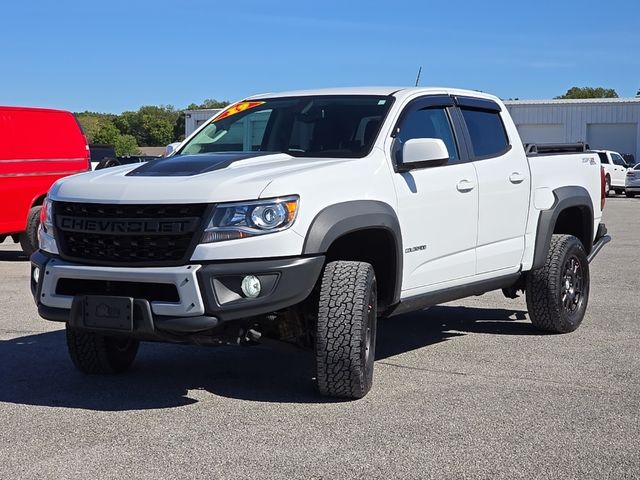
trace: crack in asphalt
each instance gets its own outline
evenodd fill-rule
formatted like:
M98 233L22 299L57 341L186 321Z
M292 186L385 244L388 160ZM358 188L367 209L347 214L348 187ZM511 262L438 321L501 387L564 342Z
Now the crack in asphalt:
M485 378L528 381L536 383L560 386L570 386L591 391L604 392L612 394L622 394L622 391L613 392L610 388L602 388L587 386L580 384L562 381L548 380L537 378L524 377L504 375L494 375L445 370L439 370L399 364L390 362L379 361L375 363L393 367L424 372L446 374L462 376L471 376Z

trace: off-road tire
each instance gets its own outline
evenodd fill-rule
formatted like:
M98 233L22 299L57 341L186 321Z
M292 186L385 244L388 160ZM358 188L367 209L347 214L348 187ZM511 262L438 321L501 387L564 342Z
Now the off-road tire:
M577 238L571 235L562 235L554 234L552 238L545 265L532 271L527 275L526 284L526 301L530 319L534 326L542 330L555 333L567 333L576 330L583 320L588 302L590 282L589 277L589 265L583 245Z
M375 352L377 313L377 286L373 267L369 263L349 261L336 261L328 264L324 271L320 291L315 346L317 387L322 395L355 399L364 397L372 386Z
M629 198L634 198L636 194L632 192L625 192L626 197Z
M39 246L38 237L38 230L40 222L40 216L41 206L35 206L30 209L28 215L26 228L25 232L20 234L19 239L21 247L24 253L29 256L37 250Z
M91 374L104 374L121 373L129 369L135 359L139 345L138 340L121 337L111 337L66 326L66 337L69 354L73 363L77 369L84 373Z

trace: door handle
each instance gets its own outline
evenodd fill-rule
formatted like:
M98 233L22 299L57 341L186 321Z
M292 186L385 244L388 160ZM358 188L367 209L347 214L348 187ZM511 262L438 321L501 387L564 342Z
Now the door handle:
M475 188L475 183L466 179L462 179L464 180L460 180L457 184L456 187L459 192L464 193L471 191Z
M525 179L523 175L518 172L513 172L510 176L509 178L510 182L514 184L518 184L522 183Z

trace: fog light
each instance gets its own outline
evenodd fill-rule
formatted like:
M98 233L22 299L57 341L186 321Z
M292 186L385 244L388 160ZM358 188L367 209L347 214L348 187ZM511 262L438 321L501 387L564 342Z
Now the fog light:
M40 274L40 268L38 267L34 267L32 274L33 280L36 284L38 283Z
M254 298L258 297L261 291L261 282L255 275L249 275L244 277L241 283L241 287L242 291L246 297L250 298Z

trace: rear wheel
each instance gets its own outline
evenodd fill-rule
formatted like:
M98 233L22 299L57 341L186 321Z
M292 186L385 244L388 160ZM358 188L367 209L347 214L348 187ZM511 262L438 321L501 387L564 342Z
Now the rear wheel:
M542 330L557 333L567 333L576 330L583 320L587 306L590 286L589 265L586 254L581 242L576 237L569 235L553 235L547 258L544 266L530 272L527 277L526 288L526 298L529 315L533 325Z
M37 206L31 208L28 214L26 228L25 232L21 233L19 239L22 250L29 256L38 249L38 230L40 222L40 216L41 206Z
M607 175L605 178L605 195L608 197L610 195L611 185L611 181L609 176Z
M625 192L624 191L623 189L614 189L616 195L621 195Z
M103 374L120 373L129 369L136 357L139 345L139 340L122 337L111 337L66 326L66 335L68 350L72 361L78 370L88 374Z
M320 293L316 333L316 371L318 388L321 394L329 396L349 398L362 398L370 390L373 380L377 316L377 290L375 274L372 265L363 262L337 261L328 264L324 271Z

